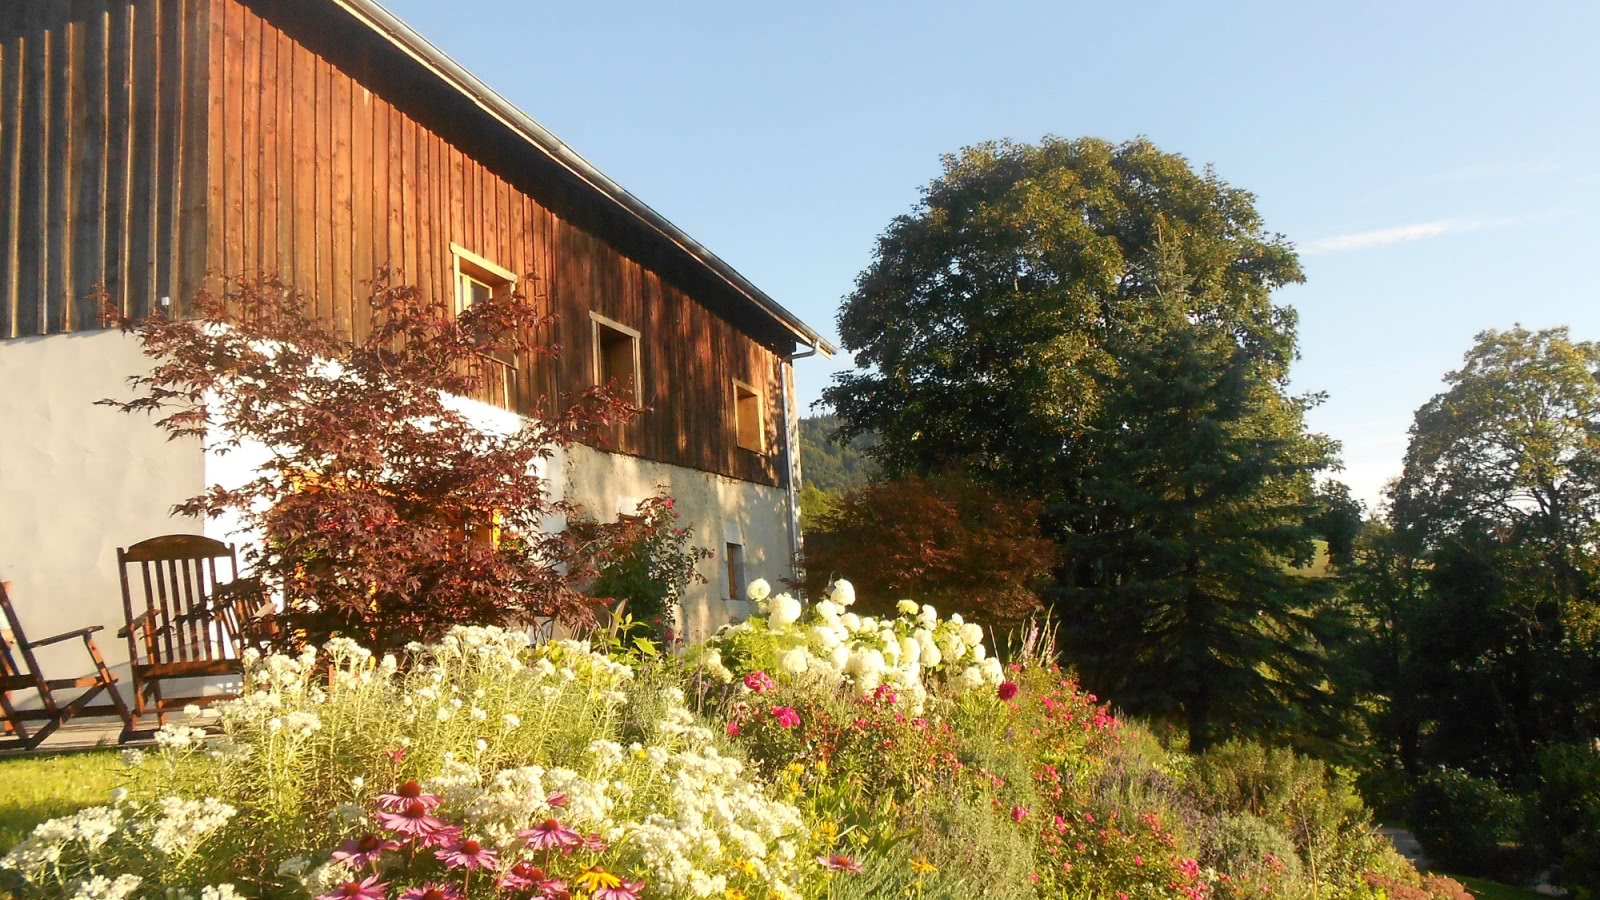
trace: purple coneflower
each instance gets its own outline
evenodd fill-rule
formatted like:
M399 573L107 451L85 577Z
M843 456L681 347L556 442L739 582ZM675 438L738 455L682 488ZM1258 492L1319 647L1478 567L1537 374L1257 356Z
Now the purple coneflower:
M584 851L598 854L606 852L609 846L602 836L598 833L591 833L586 835L582 836L579 848Z
M399 896L399 900L461 900L462 896L460 889L453 885L430 882L407 889Z
M401 811L414 802L421 803L428 812L440 805L441 799L438 795L424 792L419 784L414 778L403 783L392 793L381 794L377 799L378 806L382 809L390 811Z
M640 894L644 886L644 882L634 882L624 881L614 887L601 887L592 892L591 896L592 900L639 900Z
M435 856L449 868L460 868L470 870L480 869L494 871L499 865L496 851L486 848L475 839L465 839L436 852Z
M377 816L380 825L387 830L400 834L423 838L445 827L445 823L431 815L429 806L419 798L411 801L398 810L381 812Z
M500 883L503 889L534 892L545 898L565 897L568 891L566 881L551 876L529 861L525 860L519 862L503 873Z
M537 824L532 828L518 832L517 836L525 840L530 848L542 850L556 848L566 851L578 846L584 841L583 837L573 830L563 825L553 817Z
M553 808L563 808L567 806L569 801L568 795L563 792L557 792L548 796L545 801L547 805Z
M419 842L423 847L444 848L452 846L460 841L462 836L462 830L459 826L447 825L442 827L420 838Z
M397 841L386 839L370 833L361 838L348 840L342 843L331 855L334 861L342 862L353 868L363 868L376 862L383 853L399 849L400 845Z
M863 868L861 864L850 857L842 854L835 854L830 856L820 856L816 858L817 863L824 868L833 871L842 871L851 874L861 874Z
M360 881L347 881L318 897L317 900L384 900L387 884L378 881L378 874L373 874Z

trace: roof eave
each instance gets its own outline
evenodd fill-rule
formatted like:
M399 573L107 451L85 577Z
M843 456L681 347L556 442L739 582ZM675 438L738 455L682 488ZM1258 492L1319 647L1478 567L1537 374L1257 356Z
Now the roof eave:
M702 265L776 321L783 325L799 342L830 358L837 352L837 348L723 260L599 170L552 133L460 65L375 0L331 0L351 16L366 25L509 128L527 139L535 148Z

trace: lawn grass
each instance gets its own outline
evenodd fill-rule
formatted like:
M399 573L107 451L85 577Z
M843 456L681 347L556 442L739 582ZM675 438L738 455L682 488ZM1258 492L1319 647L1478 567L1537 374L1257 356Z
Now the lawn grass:
M48 819L69 814L84 806L107 802L110 792L121 782L122 770L117 752L112 749L82 752L0 758L0 852L7 850L26 837L35 825Z
M1543 896L1527 889L1503 884L1485 879L1451 875L1451 877L1465 885L1478 900L1534 900Z

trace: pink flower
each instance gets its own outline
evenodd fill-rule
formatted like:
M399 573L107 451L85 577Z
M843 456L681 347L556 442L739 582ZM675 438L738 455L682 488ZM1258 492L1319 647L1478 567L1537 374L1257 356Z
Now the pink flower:
M453 885L430 882L406 889L400 896L398 900L461 900L462 896L459 889Z
M384 751L384 753L391 763L398 765L404 761L408 753L406 747L392 747Z
M332 854L332 860L344 863L353 868L362 868L374 863L386 852L399 849L400 845L397 841L384 839L377 835L369 833L361 838L348 840L342 843Z
M380 825L390 831L415 837L425 837L445 827L445 823L430 814L430 808L423 800L415 799L396 811L378 813L377 817Z
M347 881L320 896L316 900L385 900L387 884L378 881L378 874L373 874L360 881Z
M590 833L582 837L581 843L579 849L592 853L605 853L609 846L602 836L598 833Z
M816 858L817 863L825 869L832 871L842 871L851 874L861 874L863 870L862 865L847 855L837 854L829 856L820 856Z
M1012 700L1018 693L1020 689L1018 685L1011 681L1004 681L998 686L997 691L998 698L1004 702Z
M563 897L567 894L567 886L565 881L551 876L529 861L523 860L504 872L501 879L501 885L504 889L535 892L546 898Z
M443 825L444 826L420 838L418 842L422 847L445 848L452 846L461 840L462 830L459 826Z
M493 871L499 866L496 852L484 847L477 840L467 839L435 852L436 857L449 868L461 868L469 870L481 869Z
M591 895L592 900L639 900L640 892L644 886L643 882L632 882L624 881L615 887L598 887Z
M525 840L530 848L539 850L556 849L567 851L582 844L583 838L577 832L565 826L552 816L532 828L518 832L517 836Z
M740 724L735 720L730 720L727 724L725 729L726 733L729 737L737 737L740 732Z
M1010 815L1013 821L1019 823L1025 820L1029 814L1029 810L1021 805L1013 805L1010 811Z
M756 671L746 675L743 680L745 686L755 693L762 693L775 688L776 684L770 676L763 671Z
M441 798L437 795L424 792L416 780L412 779L400 785L394 792L380 795L377 802L381 809L389 811L400 811L414 802L421 802L427 812L434 809L441 803Z
M547 805L553 808L562 808L566 807L569 801L568 795L563 792L557 792L548 796L545 801Z
M799 725L801 721L799 714L791 707L785 706L777 706L770 709L771 714L782 728L791 728Z

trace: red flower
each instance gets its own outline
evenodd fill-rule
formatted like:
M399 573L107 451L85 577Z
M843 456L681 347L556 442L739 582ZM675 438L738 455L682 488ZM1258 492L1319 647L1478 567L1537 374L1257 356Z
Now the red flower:
M997 692L998 698L1002 701L1010 701L1019 693L1020 687L1015 683L1009 680L1001 683L998 687Z
M798 726L801 722L800 716L792 707L784 706L777 706L770 709L771 714L781 727L786 729Z
M821 867L831 871L842 871L851 874L861 874L863 870L862 865L847 855L836 854L829 856L820 856L815 859Z
M730 720L727 724L725 729L726 733L729 737L737 737L740 732L740 726L736 720Z
M756 693L762 693L775 688L776 684L770 676L763 671L758 671L747 674L742 681L748 689Z

